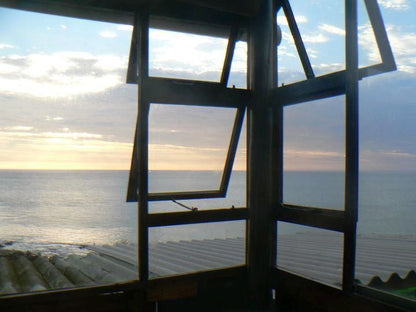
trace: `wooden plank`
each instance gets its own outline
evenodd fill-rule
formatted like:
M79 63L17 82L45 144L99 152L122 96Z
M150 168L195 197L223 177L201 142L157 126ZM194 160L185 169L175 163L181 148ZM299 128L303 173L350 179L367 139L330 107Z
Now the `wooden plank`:
M147 291L147 300L154 302L166 300L179 299L185 298L194 297L198 294L198 281L179 281L173 282L169 285L164 285L152 287Z
M143 9L136 15L136 25L139 25L137 42L139 43L137 49L139 63L138 66L139 70L138 83L138 117L135 138L136 160L138 165L137 169L138 179L138 232L139 254L138 261L139 275L139 279L144 281L148 280L149 268L148 245L148 198L148 154L149 108L150 106L146 99L146 81L148 80L149 66L149 59L148 55L149 49L149 16L147 11Z
M277 209L283 201L283 174L284 170L283 165L283 158L284 154L283 139L284 122L283 117L283 104L278 102L271 106L272 110L271 156L273 160L271 166L271 206L273 210L277 210ZM270 245L273 246L270 256L271 257L270 262L276 265L277 261L277 222L273 222L271 231L274 233L270 238ZM274 26L273 47L272 55L277 56L278 48L278 41L282 40L278 36L277 24ZM276 87L278 82L278 62L277 57L273 57L273 79L272 83L273 87ZM279 3L275 0L273 9L276 17L279 9ZM278 22L275 18L275 23Z
M312 207L299 206L286 204L282 204L280 208L277 211L276 216L276 220L281 221L324 229L329 230L340 232L343 232L345 228L345 215L344 211L334 210Z
M207 191L200 191L178 192L167 192L153 193L149 193L148 200L151 201L171 201L172 199L177 200L197 199L212 198L221 198L225 197L225 193L223 193L219 190L211 190Z
M225 221L244 220L248 218L248 210L245 208L230 208L228 209L218 209L197 211L181 212L159 213L149 215L149 226L153 227L162 226L178 225L199 223L218 222Z
M326 98L341 95L345 93L345 83L346 75L345 71L341 71L317 77L312 79L299 82L283 86L278 88L274 88L271 92L271 100L274 105L290 105Z
M152 15L150 22L151 28L167 29L184 32L227 38L229 33L229 28L237 18L246 29L248 22L247 18L237 10L236 12L219 10L214 7L203 7L190 3L182 3L175 1L171 1L167 2L162 5L157 1L148 0L128 1L111 0L99 1L79 0L81 1L63 0L0 0L0 6L10 8L77 18L81 18L99 21L133 25L136 11L147 5ZM242 8L239 1L232 2L235 7Z
M152 103L187 105L200 106L219 107L229 107L234 108L245 107L251 99L251 92L247 90L227 88L220 83L197 81L193 80L162 78L152 77L146 82L147 100Z
M346 156L345 163L345 218L344 241L343 276L343 290L347 293L353 293L354 287L356 244L356 225L358 213L358 201L359 163L359 144L358 105L359 101L358 92L358 81L359 77L358 64L358 23L357 0L346 0L345 3L346 54L346 127L345 152Z
M138 70L137 61L138 57L137 52L137 25L134 25L131 42L129 56L128 71L127 69L126 82L128 84L137 84L138 82Z
M348 312L352 311L357 312L400 312L409 311L408 309L399 307L380 300L382 298L373 298L356 294L346 294L339 289L326 285L287 271L277 269L273 271L272 280L273 286L276 290L277 296L277 300L283 308L288 311L321 311Z
M227 191L229 184L230 179L236 154L240 136L244 119L245 112L245 108L239 108L236 113L235 119L230 140L229 146L221 180L220 187L220 192L226 196Z
M396 66L393 54L388 38L379 6L376 0L365 0L366 9L374 32L378 48L382 61L384 72L396 70Z
M249 33L248 56L249 87L253 94L253 100L247 111L248 121L248 142L247 147L248 151L247 170L247 204L249 211L249 217L247 229L247 258L249 285L249 295L253 310L265 310L269 308L271 303L271 289L268 281L272 265L273 249L272 243L276 234L274 221L272 215L271 196L272 192L271 185L271 165L273 161L271 144L273 121L269 93L274 86L276 70L272 65L276 64L273 45L275 34L275 8L272 0L263 0L259 2L260 9L255 17L251 20Z
M238 24L234 24L230 29L230 34L228 40L227 48L223 66L220 82L223 86L227 87L228 82L231 69L232 61L233 57L238 34L239 28Z

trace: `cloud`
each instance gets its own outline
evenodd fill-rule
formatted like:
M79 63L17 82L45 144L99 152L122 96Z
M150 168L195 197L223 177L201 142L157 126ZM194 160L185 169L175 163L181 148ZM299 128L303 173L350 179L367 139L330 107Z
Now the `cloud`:
M61 98L101 92L119 85L124 82L124 72L127 65L127 59L118 56L108 55L93 55L88 53L76 52L60 52L49 54L33 54L25 56L12 55L0 57L0 91L9 94L20 94L45 98Z
M0 131L0 149L2 157L0 160L0 168L39 169L119 169L125 170L129 168L132 148L132 144L114 141L110 141L98 134L82 133L48 133L10 132Z
M102 31L98 34L102 37L105 38L115 38L117 37L117 33L113 31Z
M408 10L410 7L409 1L407 0L379 0L379 3L384 7L389 9L400 10L405 11L403 10Z
M61 28L66 30L68 27L69 26L63 24L59 26L61 27Z
M115 28L119 31L131 31L133 30L133 26L129 25L119 25Z
M5 49L12 49L16 47L13 45L2 43L0 43L0 50Z
M209 72L217 72L214 78L208 80L218 80L222 67L227 45L227 40L218 38L180 33L169 31L150 29L150 48L153 52L149 59L151 75L153 75L152 71L163 71L167 72L171 71L175 71L182 76L190 76L186 78L192 78L193 75L198 75Z
M316 44L328 42L330 39L326 36L324 34L318 33L320 34L306 34L302 36L302 38L305 43L309 43Z
M416 74L416 33L403 31L402 27L395 25L389 25L386 27L388 36L399 71L408 72L406 73ZM373 62L380 62L380 55L376 44L375 43L374 34L370 24L367 24L360 27L359 40L360 45L367 51L369 60Z
M226 149L189 146L166 144L149 144L149 166L151 170L164 170L168 169L185 170L222 170L225 162Z
M298 25L299 24L303 24L308 23L308 19L306 16L302 15L297 15L296 14L295 19ZM288 23L285 15L278 15L277 17L277 21L278 25L283 25L288 26Z
M320 24L318 27L319 29L328 33L340 36L345 36L345 30L336 26L328 24Z
M29 131L35 129L31 126L16 126L12 127L8 127L4 128L7 130L16 131Z

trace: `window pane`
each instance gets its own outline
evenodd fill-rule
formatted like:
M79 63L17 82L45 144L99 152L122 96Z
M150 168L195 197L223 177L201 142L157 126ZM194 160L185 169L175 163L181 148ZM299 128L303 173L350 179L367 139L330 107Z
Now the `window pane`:
M416 56L416 50L414 44L416 37L416 27L414 21L415 8L402 3L394 7L381 3L381 8L398 70L393 72L360 82L360 198L357 248L357 278L367 285L415 300L414 289L416 283L410 272L416 270L416 214L415 210L416 202L416 148L415 144L416 128L415 124L416 108L414 104L416 76L416 64L412 61ZM365 57L374 62L378 60L373 45L364 50ZM364 272L370 275L370 279L361 279L358 272ZM373 35L365 27L362 40Z
M149 192L189 191L206 190L215 190L219 189L222 173L225 163L235 117L236 109L173 105L152 104L150 109L149 126L149 166L150 170L149 177Z
M233 221L229 222L175 226L156 228L150 228L150 246L149 250L150 268L150 277L152 278L189 273L242 265L245 263L245 221Z
M175 78L210 81L219 82L223 65L227 46L227 39L183 33L157 29L150 29L149 38L149 75L157 77Z
M316 76L318 76L345 69L345 41L344 2L327 0L321 1L306 1L290 1L293 13L313 69ZM279 85L286 84L306 79L286 18L283 12L279 12L277 21L282 30L282 42L278 50L279 60Z
M343 251L343 234L335 232L281 222L278 222L277 265L280 268L333 286L340 287L342 283Z
M247 43L241 41L236 43L231 68L230 75L227 87L231 88L236 87L234 88L239 88L246 89L247 87Z
M336 209L343 209L344 203L344 154L345 96L321 100L285 107L284 112L284 174L283 197L285 203Z
M137 208L135 204L126 204L125 199L132 148L137 102L137 87L124 85L131 35L131 27L4 9L0 9L1 21L0 34L0 101L2 106L0 133L0 254L0 294L114 283L137 278L135 270L126 269L91 251L91 245L113 244L120 242L136 243L137 231Z

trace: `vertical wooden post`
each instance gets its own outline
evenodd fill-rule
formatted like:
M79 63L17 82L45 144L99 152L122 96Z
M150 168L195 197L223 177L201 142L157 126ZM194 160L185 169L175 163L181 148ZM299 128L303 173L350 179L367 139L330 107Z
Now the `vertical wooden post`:
M136 24L139 28L137 32L137 39L138 45L137 49L138 69L138 118L136 130L136 147L137 163L139 164L138 181L138 247L139 255L138 259L139 277L140 280L147 280L149 268L148 257L148 192L148 129L149 103L146 97L146 83L148 79L148 52L149 30L149 20L147 10L144 9L136 14Z
M251 20L249 30L248 57L249 87L253 92L253 101L248 108L248 143L247 200L249 215L247 238L248 242L247 251L247 258L250 298L254 309L263 310L268 308L271 302L270 273L274 263L272 259L276 235L275 224L272 217L272 171L272 145L273 111L269 102L269 92L273 86L275 72L273 69L275 65L273 44L275 20L272 0L262 0L259 9Z
M357 0L345 0L346 49L346 141L345 186L345 211L346 221L344 235L343 276L343 290L347 293L352 293L354 286L355 260L356 246L356 226L358 211L358 186L359 164L359 146L358 117L358 51Z

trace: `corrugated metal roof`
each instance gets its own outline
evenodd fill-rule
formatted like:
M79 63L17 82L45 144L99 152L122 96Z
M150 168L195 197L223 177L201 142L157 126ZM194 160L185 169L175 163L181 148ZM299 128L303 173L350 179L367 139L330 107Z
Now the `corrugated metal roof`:
M92 252L85 256L75 255L70 255L66 257L57 256L49 257L26 252L11 250L0 250L0 294L6 294L21 293L54 289L59 289L115 283L135 279L137 278L137 270L130 267L101 257Z
M120 282L137 278L137 246L125 244L98 246L87 246L91 252L86 255L76 255L47 257L27 252L0 249L0 294L4 294L97 285ZM239 265L245 263L245 238L231 238L227 239L196 240L158 243L150 246L149 251L151 277L181 274ZM335 233L327 235L312 233L299 233L290 235L280 235L278 243L278 266L329 284L340 285L342 272L342 235ZM380 237L359 237L357 243L357 253L356 276L364 285L378 279L397 281L398 275L402 278L406 276L412 277L416 274L408 274L410 270L416 270L416 239Z
M149 250L150 264L150 271L156 276L165 276L239 265L245 263L245 238L233 238L231 239L198 240L159 243L150 246ZM329 284L340 285L342 278L343 236L338 233L331 233L326 235L319 233L298 233L287 235L280 235L278 242L278 266L283 268ZM397 273L400 277L405 278L411 270L416 270L416 239L404 238L360 236L357 240L356 278L363 284L369 284L376 276L384 281L388 281L392 274ZM126 261L131 264L136 263L137 253L135 246L128 246L119 244L114 246L90 246L89 248L97 252L104 257Z

